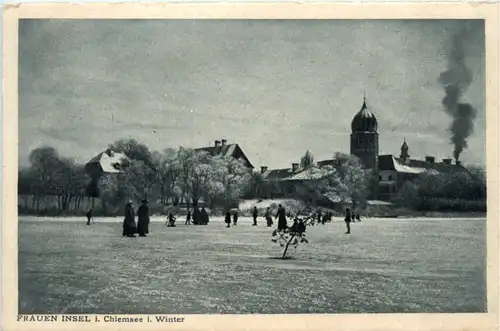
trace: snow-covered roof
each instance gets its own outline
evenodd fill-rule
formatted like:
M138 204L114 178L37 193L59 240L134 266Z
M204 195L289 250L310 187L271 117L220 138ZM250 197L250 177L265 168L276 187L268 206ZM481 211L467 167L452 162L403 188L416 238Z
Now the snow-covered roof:
M102 169L103 173L121 173L121 166L124 160L128 159L126 155L122 153L115 152L107 150L100 153L88 162L88 164L93 164L98 163Z

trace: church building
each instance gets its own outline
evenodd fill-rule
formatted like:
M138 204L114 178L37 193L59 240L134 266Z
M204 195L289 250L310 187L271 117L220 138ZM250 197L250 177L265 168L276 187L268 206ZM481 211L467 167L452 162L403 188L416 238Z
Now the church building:
M426 156L424 161L410 158L408 142L403 141L399 156L390 154L384 155L379 155L379 142L378 123L376 117L368 108L364 99L360 110L355 114L351 123L350 146L350 154L358 157L365 168L373 170L374 182L369 199L389 201L398 194L404 183L423 173L437 174L447 172L467 171L457 160L454 165L451 159L444 159L437 163L434 156ZM261 167L261 173L265 181L280 189L273 191L285 196L293 196L297 186L309 178L305 174L308 170L300 168L297 163L293 163L292 168L267 170L267 167ZM334 160L317 161L317 166L331 165Z
M436 161L434 156L426 156L425 160L411 159L409 152L409 146L405 140L402 144L399 157L391 154L385 155L379 155L379 144L378 123L374 114L367 108L365 99L359 112L354 117L351 125L350 154L358 157L364 165L366 169L372 169L378 185L372 193L373 198L386 201L390 201L399 191L405 182L414 178L420 174L425 173L436 174L448 172L466 171L457 159L456 164L452 164L452 159L443 159L441 163Z

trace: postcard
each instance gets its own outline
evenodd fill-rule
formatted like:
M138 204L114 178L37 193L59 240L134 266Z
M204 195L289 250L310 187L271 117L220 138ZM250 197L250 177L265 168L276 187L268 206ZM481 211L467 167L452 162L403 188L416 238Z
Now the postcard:
M498 4L447 4L443 3L383 4L25 4L4 6L3 53L3 204L2 244L3 326L5 330L403 330L493 330L498 327L498 165L499 77Z

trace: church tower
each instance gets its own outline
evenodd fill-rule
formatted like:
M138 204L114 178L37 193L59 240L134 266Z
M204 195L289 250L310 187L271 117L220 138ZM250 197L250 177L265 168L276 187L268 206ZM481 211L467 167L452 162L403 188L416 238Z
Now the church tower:
M350 151L351 155L355 155L359 158L366 169L373 169L374 189L372 189L372 197L376 198L376 189L378 181L378 173L379 168L378 164L379 146L379 138L377 130L378 126L377 120L373 113L369 111L366 105L366 98L364 98L362 106L360 110L354 117L351 124L352 134L351 132Z
M403 144L401 147L400 161L405 164L408 164L410 160L410 156L408 152L409 148L406 142L406 140L404 140Z

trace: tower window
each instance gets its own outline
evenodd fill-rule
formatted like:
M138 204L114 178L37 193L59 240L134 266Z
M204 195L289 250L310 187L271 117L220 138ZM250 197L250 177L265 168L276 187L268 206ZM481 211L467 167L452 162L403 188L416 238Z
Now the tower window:
M384 180L382 179L382 175L379 176L379 181L380 181Z

